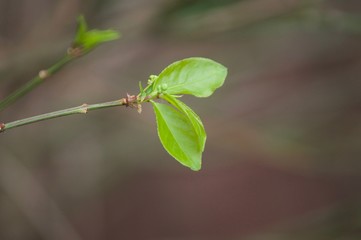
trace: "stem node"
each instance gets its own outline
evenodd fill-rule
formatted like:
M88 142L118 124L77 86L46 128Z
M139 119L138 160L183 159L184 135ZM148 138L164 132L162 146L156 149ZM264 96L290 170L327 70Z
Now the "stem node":
M80 109L80 113L86 114L88 111L88 104L85 103L81 105L82 109Z
M67 53L70 57L75 58L82 56L84 53L83 48L80 46L72 46L67 49Z
M50 76L49 72L46 70L41 70L38 75L39 75L39 79L40 78L43 80Z

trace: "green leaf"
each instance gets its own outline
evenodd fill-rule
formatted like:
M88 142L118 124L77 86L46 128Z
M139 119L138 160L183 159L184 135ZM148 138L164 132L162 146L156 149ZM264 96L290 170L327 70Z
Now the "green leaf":
M202 122L200 118L191 108L181 101L172 95L165 94L160 97L162 98L171 104L184 114L186 115L193 127L197 135L199 144L201 151L205 150L204 149L205 144L206 140L206 133Z
M223 85L225 79L227 74L227 69L222 65L212 60L205 58L196 57L192 58L189 58L178 61L170 65L161 72L154 85L155 90L159 85L166 84L167 88L166 93L171 95L176 94L189 94L198 97L208 97L218 88Z
M170 106L163 104L158 103L151 101L155 112L157 123L158 135L163 146L169 154L182 164L190 168L195 171L201 170L201 164L202 150L200 146L199 141L198 134L186 114L184 114Z
M85 51L88 51L100 44L106 42L118 39L120 37L120 33L116 31L110 29L106 30L99 30L95 29L88 31L87 23L86 22L84 17L79 15L78 20L78 26L76 35L74 41L75 46L79 46L83 47Z
M88 28L87 24L83 15L80 15L77 19L78 24L77 29L76 35L74 41L75 43L79 43L83 42L85 37L85 33L86 33Z

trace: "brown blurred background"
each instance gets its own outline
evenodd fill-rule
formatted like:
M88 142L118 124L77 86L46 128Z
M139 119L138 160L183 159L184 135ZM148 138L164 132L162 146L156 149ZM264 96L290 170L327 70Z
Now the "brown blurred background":
M195 173L181 166L163 150L157 136L152 108L146 104L141 116L133 109L116 108L92 112L84 116L73 116L35 124L5 132L0 137L0 240L103 240L107 239L214 240L361 239L361 0L170 0L87 0L30 0L0 0L0 99L4 97L60 58L72 41L78 14L84 14L91 28L115 28L123 33L122 39L101 46L88 55L72 63L44 84L0 114L0 122L6 122L38 114L88 103L94 103L118 99L128 93L137 94L139 81L145 82L150 74L157 74L171 62L190 56L201 56L211 58L227 66L230 71L225 85L208 99L184 98L203 119L208 135L202 170Z

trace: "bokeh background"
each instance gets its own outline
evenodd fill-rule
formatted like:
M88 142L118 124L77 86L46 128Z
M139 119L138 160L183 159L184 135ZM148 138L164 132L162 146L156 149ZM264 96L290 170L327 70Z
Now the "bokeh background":
M140 116L134 109L116 108L34 124L2 133L0 137L0 240L64 240L144 239L177 240L233 240L237 239L256 240L291 239L295 240L361 239L361 1L357 0L95 0L0 0L0 98L4 97L63 56L74 35L77 15L84 14L91 28L111 28L121 31L123 36L120 40L104 44L88 55L70 64L55 76L0 114L0 121L5 122L69 107L118 99L128 94L138 94L138 81L145 83L150 74L156 74L173 61L192 56L212 58L228 67L229 73L224 86L208 99L183 98L203 119L208 135L201 172L193 172L177 163L162 148L157 136L154 114L146 103Z

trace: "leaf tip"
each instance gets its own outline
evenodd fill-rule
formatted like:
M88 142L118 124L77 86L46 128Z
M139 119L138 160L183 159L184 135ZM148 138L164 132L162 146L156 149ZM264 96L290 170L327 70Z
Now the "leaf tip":
M201 164L195 164L197 165L193 164L195 165L190 166L190 169L193 171L200 171L201 169Z
M77 18L78 23L84 23L85 22L85 18L83 14L80 14Z

